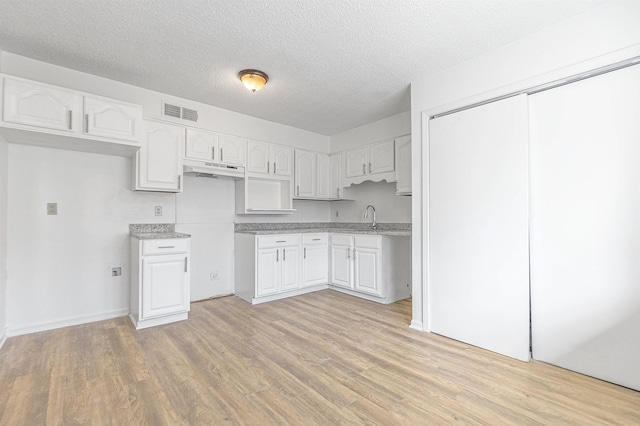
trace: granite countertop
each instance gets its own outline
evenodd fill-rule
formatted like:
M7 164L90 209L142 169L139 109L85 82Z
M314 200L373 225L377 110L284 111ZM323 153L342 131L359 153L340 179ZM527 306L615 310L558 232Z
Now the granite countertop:
M141 240L164 239L189 238L192 236L189 234L175 232L175 224L130 224L129 228L131 236Z
M236 224L235 229L235 233L243 233L255 235L288 234L299 233L321 233L325 232L338 233L361 234L395 236L411 236L411 224L401 223L379 223L375 229L368 223L258 223Z

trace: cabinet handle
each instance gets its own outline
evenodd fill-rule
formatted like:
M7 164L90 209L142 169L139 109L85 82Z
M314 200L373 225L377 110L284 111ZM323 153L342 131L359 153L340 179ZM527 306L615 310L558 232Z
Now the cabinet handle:
M300 192L299 185L297 185L297 196L300 196Z
M267 174L271 173L270 172L270 163L268 160L267 165Z
M306 259L306 247L304 247L303 252L303 259Z
M286 249L283 248L283 262L286 261Z
M284 243L287 241L285 240L277 240L276 243Z
M322 239L318 238L314 238L314 239L311 240L313 241L319 241Z
M277 174L277 164L274 160L274 174Z
M223 148L220 148L220 161L224 161L223 158Z
M351 249L349 248L347 248L347 259L351 259Z
M366 174L366 166L363 162L362 166L363 174Z
M69 130L72 130L72 118L73 120L72 110L69 110L68 113L68 126Z
M373 172L372 171L372 164L373 163L369 162L369 173Z
M85 114L85 133L89 133L89 114Z
M338 188L337 186L337 198L340 198L339 186Z
M181 180L182 176L180 175L178 175L178 189L179 191L182 187L182 182Z
M215 160L215 147L212 147L212 160Z
M276 262L279 262L279 250L276 250Z
M186 257L185 256L184 263L184 271L185 273L188 272L187 266L188 262L188 258Z
M160 246L157 248L162 249L166 249L175 248L175 246Z

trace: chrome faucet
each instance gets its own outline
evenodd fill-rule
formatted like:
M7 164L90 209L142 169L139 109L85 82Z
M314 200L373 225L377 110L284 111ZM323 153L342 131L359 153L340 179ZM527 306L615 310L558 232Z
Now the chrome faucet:
M375 229L377 225L376 220L376 211L374 206L372 205L368 205L365 210L364 215L364 219L367 219L368 217L369 209L371 209L373 214L372 215L372 228L374 228Z

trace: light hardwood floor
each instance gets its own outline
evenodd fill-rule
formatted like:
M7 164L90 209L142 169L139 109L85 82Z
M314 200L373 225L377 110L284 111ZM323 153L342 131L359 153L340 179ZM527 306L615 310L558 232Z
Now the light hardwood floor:
M0 353L0 425L72 425L76 424L149 425L208 424L287 425L379 424L383 425L492 424L578 424L640 424L640 393L538 362L522 363L450 339L409 329L410 301L383 306L329 290L251 307L235 296L192 304L190 320L135 332L127 317L8 339Z

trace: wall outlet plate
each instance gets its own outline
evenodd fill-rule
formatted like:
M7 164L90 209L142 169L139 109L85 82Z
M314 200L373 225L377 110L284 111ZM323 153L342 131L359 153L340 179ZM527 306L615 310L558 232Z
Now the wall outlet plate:
M155 216L162 216L162 206L155 206Z
M120 265L116 266L112 266L111 269L111 276L112 278L121 277L123 273L123 267Z
M57 207L57 203L47 203L47 215L57 215L58 213Z
M210 273L210 280L218 280L220 279L220 275L218 271L215 271Z

